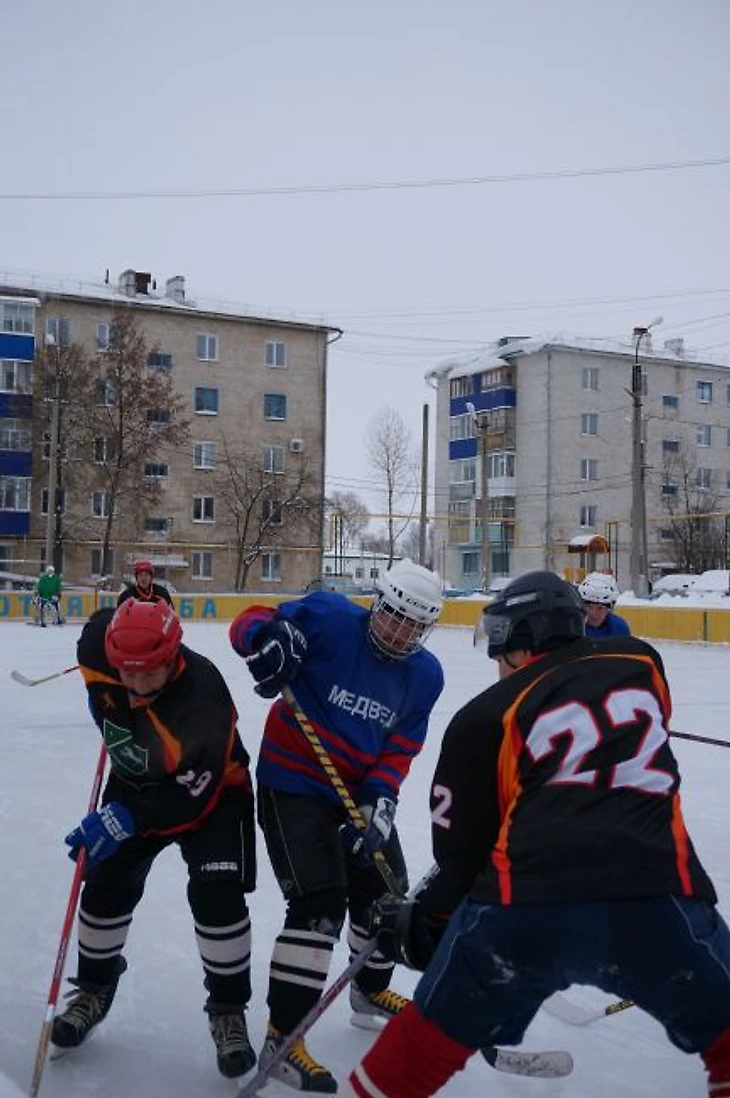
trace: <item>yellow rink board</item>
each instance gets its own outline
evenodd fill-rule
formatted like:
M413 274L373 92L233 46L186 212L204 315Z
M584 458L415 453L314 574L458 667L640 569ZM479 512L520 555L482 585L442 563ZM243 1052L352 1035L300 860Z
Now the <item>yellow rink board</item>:
M727 609L650 605L619 607L619 611L629 624L634 635L659 640L672 640L717 643L730 643L730 598ZM280 601L298 596L228 594L212 595L180 595L174 596L175 607L182 620L229 623L244 607L256 604L274 606ZM97 606L115 606L117 594L76 593L72 591L61 596L62 615L70 621L83 622ZM453 599L446 600L439 624L474 627L484 604L478 600ZM0 592L0 620L34 619L34 609L31 592ZM354 598L355 602L366 607L370 604L370 598Z

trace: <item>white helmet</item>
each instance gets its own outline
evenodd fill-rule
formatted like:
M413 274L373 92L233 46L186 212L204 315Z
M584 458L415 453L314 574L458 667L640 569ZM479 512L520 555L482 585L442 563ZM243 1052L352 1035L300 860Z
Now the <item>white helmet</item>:
M55 570L54 566L50 565L46 568L46 574L51 575L55 574Z
M579 584L578 591L583 601L587 603L594 603L607 606L611 609L616 603L619 596L619 590L614 577L608 574L592 572Z
M399 659L410 655L420 647L436 621L442 609L441 581L438 574L407 559L403 559L392 566L377 582L378 592L373 603L369 624L369 636L375 647L388 658Z

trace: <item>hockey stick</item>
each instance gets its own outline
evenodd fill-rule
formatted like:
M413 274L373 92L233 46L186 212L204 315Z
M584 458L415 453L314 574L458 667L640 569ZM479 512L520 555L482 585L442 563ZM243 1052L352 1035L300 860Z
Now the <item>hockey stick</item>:
M47 676L34 679L27 677L17 670L13 670L9 673L12 679L22 685L29 687L34 687L78 670L79 666L78 664Z
M364 831L367 825L362 813L353 800L321 740L289 687L285 686L281 691L283 699L291 709L300 728L316 755L318 760L347 811L351 821L359 831ZM397 896L402 894L399 884L382 851L376 850L370 856L390 893Z
M730 747L730 741L721 740L716 738L686 733L670 730L668 735L672 738L677 738L695 742L703 743L720 747Z
M267 1081L275 1067L285 1060L292 1048L311 1028L365 964L377 947L376 942L371 941L356 955L305 1016L285 1038L265 1066L259 1067L255 1075L236 1092L235 1098L252 1098ZM507 1051L491 1047L481 1050L482 1054L493 1069L506 1073L533 1077L556 1078L569 1074L574 1069L571 1054L562 1050L551 1050L540 1052ZM415 895L433 870L412 890Z
M86 859L86 849L82 848L77 858L63 924L46 1006L44 1021L41 1028L35 1059L33 1073L29 1092L30 1098L36 1098L38 1093L46 1061L56 1007L64 969L68 946L72 931ZM89 800L88 813L93 812L97 808L106 760L106 747L102 745L97 764Z
M572 1025L579 1026L584 1026L619 1013L636 1005L632 1000L624 999L611 1003L604 1007L596 1009L586 1008L574 1003L560 992L556 992L542 1004L542 1008L550 1015Z
M496 1070L519 1075L543 1075L547 1077L559 1077L572 1071L573 1063L570 1053L559 1050L533 1053L510 1052L491 1046L480 1050L487 1063ZM282 696L293 712L296 720L348 812L350 818L358 830L364 830L367 825L362 814L352 799L322 742L295 697L291 688L285 686L282 690ZM371 856L386 886L394 896L403 896L402 890L383 852L377 850ZM411 893L416 895L435 871L434 866ZM365 961L375 947L375 943L369 943L367 948L357 955L355 962L365 955ZM358 965L355 972L362 966Z

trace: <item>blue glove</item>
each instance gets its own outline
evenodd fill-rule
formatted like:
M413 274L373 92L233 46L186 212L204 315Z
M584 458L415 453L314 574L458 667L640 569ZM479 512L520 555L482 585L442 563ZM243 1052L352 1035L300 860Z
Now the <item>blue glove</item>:
M254 639L255 651L247 660L248 668L256 681L255 692L265 698L273 698L295 678L307 649L307 642L303 633L293 624L284 620L274 620L261 628Z
M373 854L382 849L388 841L393 826L396 809L396 801L381 795L374 805L366 803L357 806L367 825L364 830L358 829L350 819L339 827L340 834L345 847L362 866L371 864Z
M86 848L88 865L94 866L116 852L120 843L134 835L135 827L133 819L128 809L119 802L109 802L99 810L88 814L72 832L64 838L65 843L71 848L68 853L72 860L76 861L82 847Z

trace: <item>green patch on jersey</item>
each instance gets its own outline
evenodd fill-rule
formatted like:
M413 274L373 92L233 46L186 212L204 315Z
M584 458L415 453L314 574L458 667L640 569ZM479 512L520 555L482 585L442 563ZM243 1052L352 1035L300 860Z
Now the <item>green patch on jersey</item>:
M147 771L148 751L133 741L132 733L127 729L115 725L108 720L104 720L103 731L103 737L110 759L112 768L121 775L132 778L144 775Z

